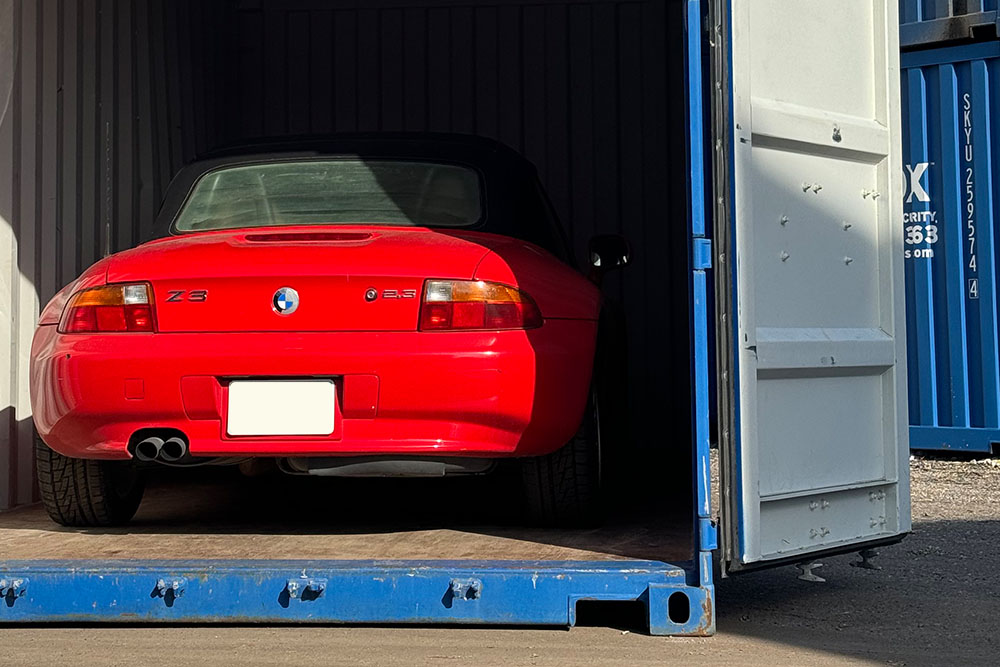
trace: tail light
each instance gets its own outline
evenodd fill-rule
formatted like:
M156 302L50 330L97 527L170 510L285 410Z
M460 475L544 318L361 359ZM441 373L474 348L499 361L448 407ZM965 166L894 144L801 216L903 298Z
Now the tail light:
M516 288L502 284L480 281L428 280L425 285L420 317L420 331L441 330L473 330L530 329L542 326L541 312L530 296Z
M109 285L83 290L72 296L63 311L59 326L60 333L135 332L154 332L154 320L151 302L151 290L146 283Z

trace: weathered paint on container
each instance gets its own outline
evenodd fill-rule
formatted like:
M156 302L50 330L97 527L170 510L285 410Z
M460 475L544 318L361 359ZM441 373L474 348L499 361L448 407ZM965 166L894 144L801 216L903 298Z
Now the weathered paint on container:
M997 221L1000 124L997 119L1000 84L1000 42L993 42L905 54L902 60L903 150L906 185L903 219L907 293L909 393L911 448L991 452L1000 442L1000 354L998 350L998 234Z
M899 0L900 44L903 49L914 48L924 48L962 41L994 39L1000 36L997 29L998 13L998 0Z

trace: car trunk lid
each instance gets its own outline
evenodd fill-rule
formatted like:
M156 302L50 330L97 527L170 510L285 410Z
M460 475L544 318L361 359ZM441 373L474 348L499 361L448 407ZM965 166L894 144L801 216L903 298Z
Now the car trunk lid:
M273 228L192 234L152 242L115 256L108 269L108 282L148 281L153 287L158 332L321 331L401 331L417 329L422 287L426 278L470 279L489 248L449 233L419 228L313 227L303 228Z

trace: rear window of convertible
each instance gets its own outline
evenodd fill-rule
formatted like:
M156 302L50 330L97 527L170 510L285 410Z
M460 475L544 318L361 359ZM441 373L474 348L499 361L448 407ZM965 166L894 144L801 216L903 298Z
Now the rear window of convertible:
M456 165L421 162L346 158L326 160L280 161L220 168L203 175L197 182L175 220L174 230L181 232L235 228L319 224L377 224L440 227L462 227L478 223L483 215L479 173L473 169Z

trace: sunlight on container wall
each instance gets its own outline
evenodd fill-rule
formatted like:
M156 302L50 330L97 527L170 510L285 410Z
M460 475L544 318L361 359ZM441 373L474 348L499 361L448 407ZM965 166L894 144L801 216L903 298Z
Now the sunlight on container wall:
M192 157L195 145L182 141L180 109L192 95L180 72L180 60L190 48L180 27L190 18L191 4L151 0L111 5L107 3L0 0L0 229L0 346L0 496L0 509L36 500L28 383L28 352L40 305L105 252L132 246L148 229L169 179L184 160ZM176 87L175 103L167 104L169 84Z

